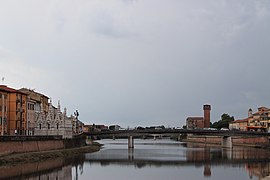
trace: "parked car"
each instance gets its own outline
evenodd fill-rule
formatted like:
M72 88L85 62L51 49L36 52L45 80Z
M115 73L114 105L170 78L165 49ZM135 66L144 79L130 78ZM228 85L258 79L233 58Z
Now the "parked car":
M226 128L221 128L220 130L224 131L228 131L230 129Z

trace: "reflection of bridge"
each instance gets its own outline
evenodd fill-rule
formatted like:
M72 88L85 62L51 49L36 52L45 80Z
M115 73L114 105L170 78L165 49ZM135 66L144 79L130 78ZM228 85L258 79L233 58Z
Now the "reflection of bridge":
M211 130L193 129L195 130L177 129L147 129L143 130L130 130L108 131L96 131L84 133L87 135L92 136L110 136L114 138L117 136L120 137L128 137L128 147L130 148L134 148L134 137L140 137L149 135L154 137L160 137L164 135L178 135L180 140L180 135L186 134L210 136L213 136L222 138L221 143L222 146L231 148L233 146L233 142L232 137L243 137L243 139L249 137L251 138L253 142L257 141L256 137L257 138L260 137L264 138L262 143L268 144L268 137L270 133L261 132L241 131L233 131Z
M190 166L204 167L204 176L208 177L211 176L211 167L214 166L237 167L249 168L253 166L255 170L260 170L265 174L269 175L270 171L269 164L270 161L269 156L269 151L264 149L250 148L236 147L235 149L221 148L217 148L214 146L210 146L201 144L187 143L181 143L173 145L175 146L174 151L168 151L161 153L164 147L158 148L121 149L121 145L119 148L113 148L111 149L107 147L103 150L93 154L86 154L85 161L92 165L97 164L101 166L108 166L112 165L119 166L133 166L137 168L153 167L169 167L178 168ZM138 141L137 144L142 145ZM152 143L155 145L157 143Z

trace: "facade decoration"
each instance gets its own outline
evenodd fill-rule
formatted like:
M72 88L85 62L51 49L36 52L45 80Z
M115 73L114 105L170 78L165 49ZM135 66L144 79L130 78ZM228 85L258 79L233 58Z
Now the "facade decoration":
M45 113L44 108L43 110L43 105L41 104L41 112L36 114L35 129L35 135L60 135L64 138L72 138L73 132L73 124L74 118L70 117L67 117L66 113L67 113L66 107L62 113L61 111L60 102L58 102L58 106L57 108L53 107L52 102L49 103L48 113Z

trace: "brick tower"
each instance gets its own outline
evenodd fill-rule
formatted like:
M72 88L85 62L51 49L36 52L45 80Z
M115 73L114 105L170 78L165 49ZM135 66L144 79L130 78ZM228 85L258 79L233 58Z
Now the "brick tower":
M203 106L204 114L204 128L209 128L210 126L210 117L211 105L205 105Z

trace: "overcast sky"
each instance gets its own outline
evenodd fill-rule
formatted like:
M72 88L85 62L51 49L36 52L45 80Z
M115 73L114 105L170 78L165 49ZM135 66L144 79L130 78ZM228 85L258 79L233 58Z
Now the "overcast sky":
M158 125L172 126L183 126L188 116L203 116L202 106L207 103L212 105L211 122L218 121L223 113L228 113L238 119L246 118L249 107L255 111L260 106L270 107L270 0L264 0L86 0L0 0L0 77L5 77L4 84L14 88L24 87L34 89L52 98L55 106L60 99L62 107L67 107L69 115L78 109L80 113L80 119L87 124L104 124L108 125L117 124L126 127Z

